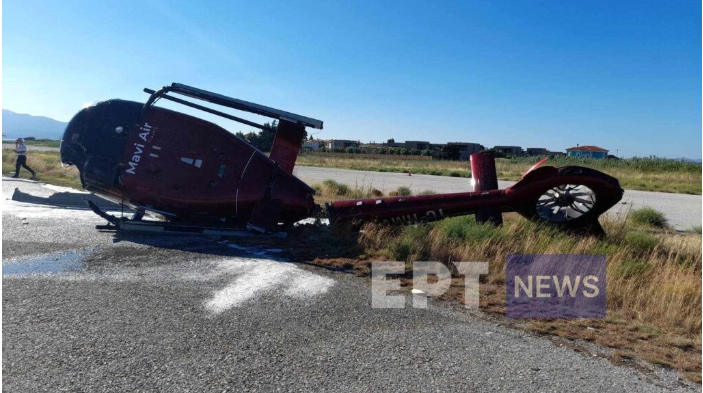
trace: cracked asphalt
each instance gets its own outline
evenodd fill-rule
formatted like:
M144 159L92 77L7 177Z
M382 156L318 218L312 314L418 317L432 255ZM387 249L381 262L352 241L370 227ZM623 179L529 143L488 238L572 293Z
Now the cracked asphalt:
M617 366L600 357L583 355L545 338L504 327L453 307L432 302L428 309L372 309L370 283L351 274L287 262L278 256L280 250L242 247L210 238L118 235L93 229L103 220L86 210L49 207L8 200L16 187L35 196L48 196L57 191L33 182L3 178L2 263L3 392L75 391L96 392L153 391L174 392L271 391L506 391L641 392L701 390L666 369L646 375L632 368Z

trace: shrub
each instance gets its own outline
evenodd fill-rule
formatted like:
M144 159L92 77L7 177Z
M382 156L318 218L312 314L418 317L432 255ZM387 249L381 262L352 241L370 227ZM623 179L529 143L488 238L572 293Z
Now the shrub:
M398 196L408 196L412 195L412 192L410 188L403 186L399 187L398 186L397 192L396 190Z
M377 189L373 188L368 192L368 196L371 197L383 197L383 192Z
M630 213L630 218L633 223L637 225L650 226L660 228L665 228L667 224L664 214L652 208L648 207L636 209Z
M341 196L349 195L351 191L348 185L339 183L332 179L328 179L323 181L322 188L329 190L330 193L334 195Z

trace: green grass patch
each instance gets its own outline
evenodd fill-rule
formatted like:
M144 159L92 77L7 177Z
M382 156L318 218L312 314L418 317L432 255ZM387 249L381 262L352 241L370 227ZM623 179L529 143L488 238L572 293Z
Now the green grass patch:
M59 154L58 152L30 151L28 154L27 163L37 174L37 180L46 183L79 189L83 189L80 182L78 170L72 166L62 167ZM2 170L3 174L14 175L16 159L16 154L11 150L2 150ZM23 167L20 171L20 177L29 179L30 175Z
M426 255L423 251L430 228L429 225L424 224L422 225L406 226L401 228L399 233L388 246L388 250L391 258L398 261L409 261L411 257L415 260L423 260Z
M37 146L52 147L59 148L60 146L60 140L40 139L33 141L29 141L25 140L25 144L29 146Z
M657 228L667 228L667 222L665 217L663 213L656 210L650 207L645 207L637 209L630 211L629 219L636 225L653 227Z
M496 241L505 238L504 229L490 224L478 224L473 216L463 216L443 220L438 222L436 226L438 233L449 239L464 241L478 242L490 239Z
M637 231L631 231L626 234L625 239L625 243L629 246L634 250L638 252L644 253L648 253L652 251L659 243L659 239L655 236L651 234L645 232Z
M401 186L402 187L398 187L396 191L399 196L408 196L412 195L412 192L410 188L409 187Z

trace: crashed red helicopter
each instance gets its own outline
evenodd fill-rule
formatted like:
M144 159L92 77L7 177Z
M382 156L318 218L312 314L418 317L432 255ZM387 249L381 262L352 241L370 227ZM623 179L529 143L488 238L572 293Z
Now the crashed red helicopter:
M83 188L136 211L131 218L119 218L106 213L89 201L90 208L110 223L101 229L223 234L239 231L278 232L297 221L313 216L321 210L313 201L315 190L292 174L306 128L323 129L322 121L244 101L181 84L174 83L157 91L144 89L150 96L146 103L115 99L101 102L80 111L67 125L60 148L62 162L78 167ZM512 187L498 190L493 156L477 156L472 164L476 192L347 200L332 202L325 207L331 221L360 222L378 220L396 223L410 223L431 221L459 215L482 214L490 221L500 221L501 212L517 212L527 218L567 228L599 232L598 217L622 199L623 191L616 179L595 170L578 166L554 167L535 165ZM174 94L276 119L278 126L269 156L221 127L201 119L153 105L161 98L261 129L267 129L261 125L172 95ZM142 220L145 212L163 216L164 221Z

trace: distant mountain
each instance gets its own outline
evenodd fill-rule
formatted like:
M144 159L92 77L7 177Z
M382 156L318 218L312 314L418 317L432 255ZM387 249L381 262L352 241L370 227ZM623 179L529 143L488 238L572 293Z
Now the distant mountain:
M2 140L12 140L18 138L34 137L38 139L46 139L59 140L62 136L67 124L47 117L16 113L6 109L2 109Z

